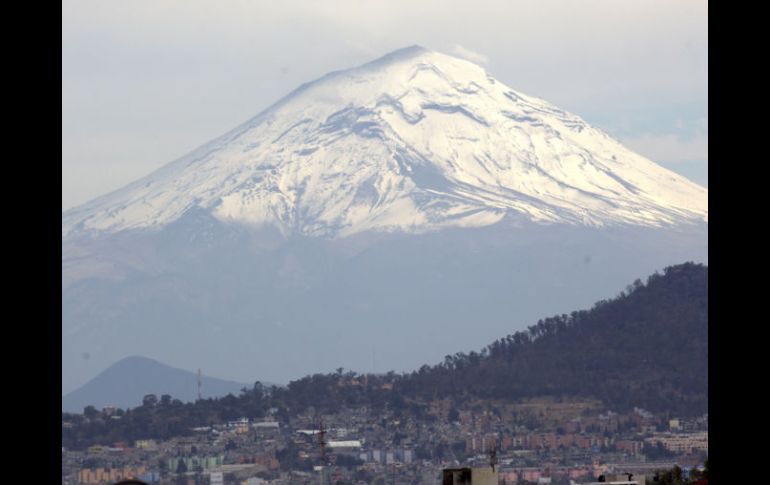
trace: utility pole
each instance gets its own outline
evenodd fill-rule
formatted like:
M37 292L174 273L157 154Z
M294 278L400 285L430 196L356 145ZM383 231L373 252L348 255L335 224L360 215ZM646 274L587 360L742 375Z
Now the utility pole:
M323 422L321 417L319 420L318 444L320 448L321 466L320 475L320 483L323 485L327 485L329 472L330 471L327 465L325 450L327 443L325 439L326 433Z
M198 370L197 377L197 388L198 392L197 396L198 400L202 400L201 399L202 375L201 371L200 367Z
M489 452L489 461L493 472L495 471L495 467L497 463L496 443L494 444L493 444L490 451Z
M325 448L327 443L325 440L326 431L325 431L322 420L320 420L318 436L318 443L320 447L321 459L322 465L325 466L326 464Z

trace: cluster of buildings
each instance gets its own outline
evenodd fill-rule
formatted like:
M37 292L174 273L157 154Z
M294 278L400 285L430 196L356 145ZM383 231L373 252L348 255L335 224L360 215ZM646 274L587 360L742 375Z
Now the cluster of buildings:
M99 467L92 469L86 468L78 470L78 483L85 484L92 484L113 483L130 478L138 478L144 481L153 479L152 474L147 472L144 466L133 467L127 466L128 467L110 468L107 469Z
M694 452L701 451L708 454L708 432L694 432L692 433L666 433L656 434L645 439L646 443L654 445L659 443L668 450L674 453L681 454L685 453L690 454Z
M347 483L441 483L443 470L466 467L484 468L494 462L496 479L500 484L565 482L586 483L609 473L630 473L651 476L655 470L701 464L708 451L708 416L690 420L655 415L639 408L624 414L608 412L595 403L563 403L545 400L522 403L467 402L460 404L447 400L424 403L425 412L415 415L412 408L373 411L365 408L342 409L333 414L323 414L323 421L313 409L284 422L273 416L256 420L243 419L190 430L189 435L166 440L138 439L131 443L113 443L108 446L95 445L82 450L62 450L62 485L107 485L128 477L138 478L150 484L225 485ZM652 446L659 452L661 446L671 454L663 458L647 456Z

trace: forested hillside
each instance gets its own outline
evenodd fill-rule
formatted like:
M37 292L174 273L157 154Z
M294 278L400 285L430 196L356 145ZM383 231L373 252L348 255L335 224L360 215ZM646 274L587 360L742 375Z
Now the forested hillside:
M312 407L318 412L333 413L346 406L367 406L376 411L387 406L397 412L411 412L419 419L426 416L425 402L438 398L453 397L458 403L485 398L508 400L541 396L599 398L609 409L620 411L639 406L654 412L668 412L680 416L693 416L708 412L708 268L702 265L687 263L664 269L664 273L651 275L646 282L636 281L614 299L597 302L592 309L545 319L523 331L499 339L480 352L458 353L433 366L426 365L413 373L366 375L340 369L335 373L311 375L292 382L286 387L266 387L258 382L250 389L243 389L240 395L185 404L169 396L145 396L143 406L120 413L121 420L106 419L93 407L83 415L63 414L63 446L78 448L96 442L108 443L149 437L162 438L189 433L191 427L223 422L241 417L261 418L271 409L282 422Z
M432 367L426 366L399 381L398 390L409 397L425 397L467 394L479 397L512 398L545 395L580 395L598 398L614 409L627 409L637 405L653 411L669 411L684 415L701 414L708 411L708 270L705 266L689 263L667 268L664 273L651 275L646 284L637 280L615 299L597 302L592 309L548 318L528 328L498 340L481 351L447 356L444 362Z

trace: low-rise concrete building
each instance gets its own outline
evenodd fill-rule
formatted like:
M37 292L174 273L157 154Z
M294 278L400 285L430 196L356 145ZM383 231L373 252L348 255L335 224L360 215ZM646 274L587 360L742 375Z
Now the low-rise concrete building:
M114 483L118 481L130 478L137 478L141 475L145 474L146 470L144 466L138 467L127 467L107 469L103 468L89 469L81 469L78 474L78 483L82 484L95 485L107 483Z
M498 472L490 467L481 467L477 468L456 468L444 469L442 473L442 485L498 485Z

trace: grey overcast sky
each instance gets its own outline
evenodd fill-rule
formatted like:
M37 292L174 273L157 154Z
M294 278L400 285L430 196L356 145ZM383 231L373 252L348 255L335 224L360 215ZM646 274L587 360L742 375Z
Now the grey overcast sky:
M702 185L708 186L708 3L704 0L478 0L458 2L449 0L204 1L200 0L64 0L62 6L62 211L120 187L181 156L247 120L299 85L331 71L356 66L412 43L481 63L493 76L518 91L540 97L578 115L625 143L628 147Z

